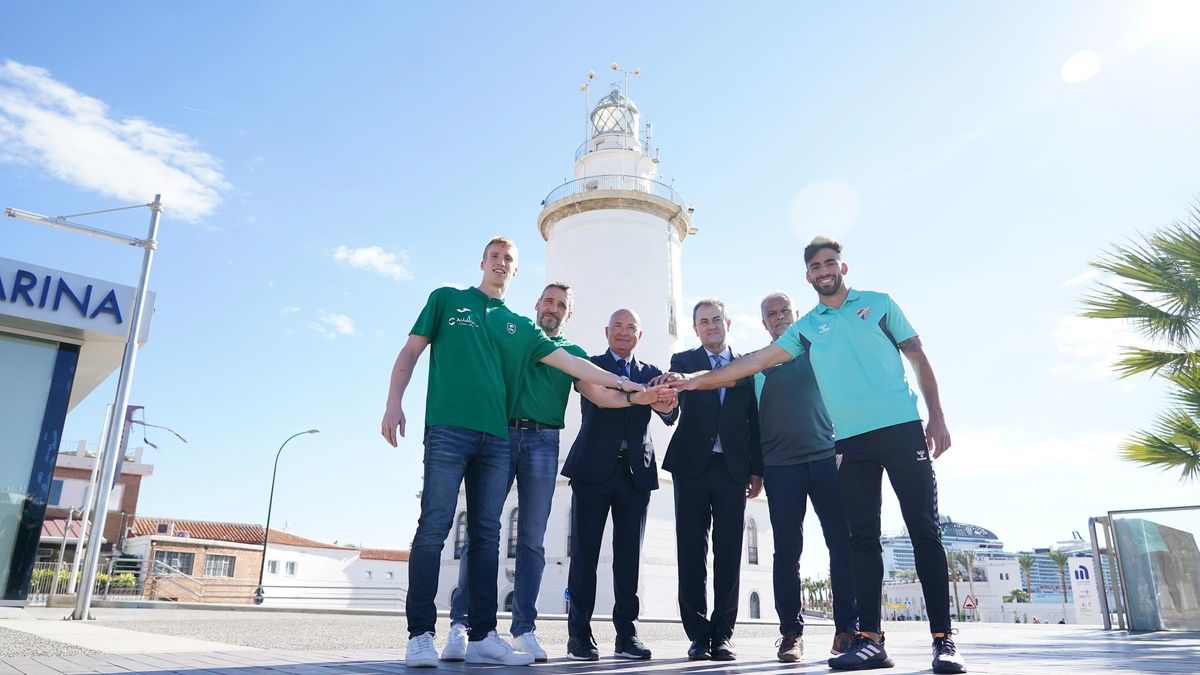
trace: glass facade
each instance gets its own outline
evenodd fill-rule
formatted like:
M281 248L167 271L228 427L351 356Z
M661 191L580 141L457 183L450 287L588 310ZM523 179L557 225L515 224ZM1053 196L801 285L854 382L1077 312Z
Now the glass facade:
M5 373L0 388L0 591L2 604L25 604L46 507L51 491L54 462L65 417L79 351L77 346L9 334L0 333L0 372Z

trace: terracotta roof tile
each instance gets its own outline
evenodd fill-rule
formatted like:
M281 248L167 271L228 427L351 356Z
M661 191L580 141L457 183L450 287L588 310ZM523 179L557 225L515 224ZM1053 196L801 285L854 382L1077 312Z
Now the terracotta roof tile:
M403 562L409 560L410 551L406 550L370 549L365 548L360 550L360 558L364 560L378 560Z
M263 539L263 529L262 525L143 517L136 517L132 526L133 536L156 535L160 524L174 524L175 535L182 531L188 532L191 538L247 544L261 544ZM349 547L317 541L277 530L270 530L269 543L305 547L350 550Z

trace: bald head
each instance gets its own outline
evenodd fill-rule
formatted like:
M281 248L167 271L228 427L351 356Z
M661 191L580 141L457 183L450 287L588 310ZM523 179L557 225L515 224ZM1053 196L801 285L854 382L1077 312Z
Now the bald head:
M640 318L635 311L623 308L615 311L610 317L608 325L605 329L605 334L610 348L613 353L622 358L628 358L632 353L642 335Z

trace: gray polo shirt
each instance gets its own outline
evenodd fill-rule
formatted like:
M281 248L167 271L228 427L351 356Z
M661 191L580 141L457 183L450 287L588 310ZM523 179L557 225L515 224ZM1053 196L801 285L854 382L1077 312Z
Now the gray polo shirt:
M834 457L834 432L833 425L822 398L806 351L790 361L755 375L755 387L758 403L763 461L765 466L783 466L800 464Z

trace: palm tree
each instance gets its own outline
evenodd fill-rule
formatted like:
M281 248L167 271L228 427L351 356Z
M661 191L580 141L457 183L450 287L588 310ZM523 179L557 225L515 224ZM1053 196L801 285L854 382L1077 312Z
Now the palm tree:
M1032 594L1032 586L1031 573L1035 560L1033 556L1023 554L1018 556L1017 560L1022 571L1025 582L1025 590L1027 594Z
M1114 368L1122 378L1146 372L1166 379L1172 406L1158 416L1152 431L1138 431L1121 446L1121 456L1130 461L1164 470L1181 469L1181 481L1200 478L1200 202L1191 208L1186 221L1179 221L1127 245L1116 245L1101 258L1091 263L1096 269L1112 274L1120 284L1104 283L1084 299L1084 317L1130 321L1154 348L1125 346Z
M961 603L959 599L958 582L958 572L955 557L955 552L951 549L946 549L947 564L951 580L953 583L954 594L956 609L956 619L960 620L962 615Z
M1065 621L1067 596L1067 565L1069 556L1066 552L1060 551L1050 551L1048 555L1053 563L1057 566L1060 578L1060 585L1062 596L1062 601L1063 617Z

